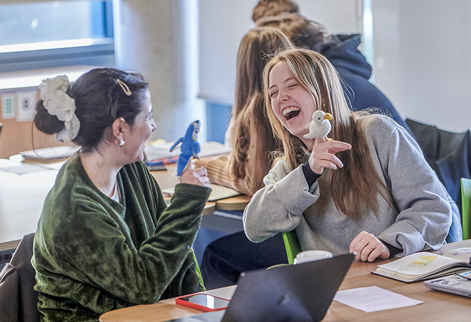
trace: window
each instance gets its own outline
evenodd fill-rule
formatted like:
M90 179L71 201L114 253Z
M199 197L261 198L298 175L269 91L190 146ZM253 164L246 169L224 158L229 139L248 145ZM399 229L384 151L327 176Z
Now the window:
M35 3L2 5L0 12L0 72L83 64L89 65L114 66L114 49L112 11L112 1L55 1Z

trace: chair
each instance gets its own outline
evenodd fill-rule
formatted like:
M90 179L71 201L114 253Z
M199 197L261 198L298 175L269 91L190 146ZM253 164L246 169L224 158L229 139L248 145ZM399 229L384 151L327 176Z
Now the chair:
M463 236L463 240L470 239L471 237L471 179L461 178L461 186L462 208L462 220Z
M453 218L447 242L458 241L453 237L462 235L461 231L462 218L459 218L459 213L462 212L461 187L459 183L461 178L471 178L471 134L469 130L464 132L451 132L440 129L435 126L408 119L406 119L406 123L408 124L424 154L425 158L431 167L436 173L439 179L443 184L459 210L456 214L453 211Z
M451 132L440 129L435 126L408 119L406 119L406 123L408 124L415 136L419 145L424 153L425 158L431 167L437 174L440 180L444 185L452 198L456 202L458 206L461 206L461 198L459 182L460 178L471 178L471 135L469 131L463 132Z
M300 251L301 253L301 249L298 238L294 229L291 231L283 232L282 234L288 260L288 264L292 265L296 256Z
M17 248L11 260L0 273L0 321L11 321L34 322L40 321L40 313L37 307L38 299L38 292L33 289L35 282L35 271L31 263L31 259L33 254L33 250L34 232L24 236Z

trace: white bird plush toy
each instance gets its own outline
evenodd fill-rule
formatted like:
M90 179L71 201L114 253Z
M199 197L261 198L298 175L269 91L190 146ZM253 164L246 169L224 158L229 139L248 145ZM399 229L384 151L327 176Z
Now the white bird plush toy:
M309 133L302 137L309 139L320 138L326 138L328 141L329 139L325 137L330 133L331 129L331 124L328 120L332 120L332 115L321 110L316 110L312 116L312 121L308 123L304 128L309 129Z

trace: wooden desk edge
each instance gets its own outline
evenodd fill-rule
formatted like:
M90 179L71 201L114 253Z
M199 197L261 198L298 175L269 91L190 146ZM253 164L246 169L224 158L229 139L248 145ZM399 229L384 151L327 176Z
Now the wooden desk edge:
M15 250L21 241L22 240L14 240L16 241L12 241L1 243L0 244L0 251Z
M238 196L232 197L219 200L216 201L216 209L219 210L244 210L246 206L247 206L251 199L251 197L249 196L244 195L240 195Z

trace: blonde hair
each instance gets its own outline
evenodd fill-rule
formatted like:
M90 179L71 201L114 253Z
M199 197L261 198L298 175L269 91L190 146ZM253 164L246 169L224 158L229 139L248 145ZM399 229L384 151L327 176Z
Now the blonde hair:
M331 131L329 136L335 140L346 142L352 144L352 149L337 154L345 167L334 172L324 168L324 175L318 179L322 191L330 191L335 206L346 215L354 219L358 219L369 209L378 215L378 206L375 193L380 193L386 201L390 202L388 190L377 174L370 156L368 146L358 119L366 113L353 113L345 99L339 77L335 69L327 59L314 51L299 48L281 52L266 64L263 76L265 104L270 122L274 133L282 142L284 152L283 157L293 169L306 161L306 157L302 149L304 145L300 138L293 135L285 129L274 113L269 94L269 75L274 66L279 63L285 63L298 83L311 94L315 104L324 111L332 114L333 118ZM327 198L322 193L316 205L323 214Z
M237 72L235 102L232 110L231 125L231 140L232 152L229 159L229 177L234 180L241 179L246 181L248 188L252 194L263 187L263 178L268 172L273 162L270 153L281 148L281 143L273 135L270 123L266 115L264 105L262 81L263 68L270 58L280 51L293 47L289 39L280 31L274 28L256 28L249 31L243 38L239 47L237 59ZM250 167L247 157L250 153Z

